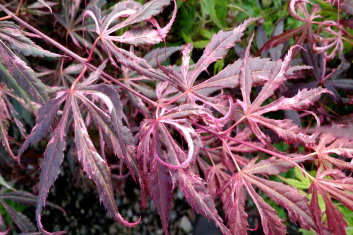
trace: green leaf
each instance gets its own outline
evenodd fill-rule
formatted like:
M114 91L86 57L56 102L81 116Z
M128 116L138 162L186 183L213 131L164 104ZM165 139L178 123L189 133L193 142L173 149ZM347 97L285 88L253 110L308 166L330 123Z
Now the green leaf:
M201 1L201 6L202 10L207 14L205 15L209 15L214 24L221 29L224 28L224 27L221 21L218 17L216 11L216 5L215 0L205 0ZM224 5L224 1L222 0L222 1Z
M304 190L309 188L311 184L311 180L307 177L302 175L302 174L298 168L296 168L294 169L295 175L297 179L295 179L285 178L279 175L278 176L281 180L290 185L299 189L303 189Z
M209 40L201 40L199 41L195 41L193 44L194 48L201 49L206 47L206 46L209 42Z
M227 8L227 6L229 2L229 0L215 0L215 6L216 14L218 18L222 24L223 26L227 26L228 6Z
M1 184L4 188L5 187L10 190L15 190L12 186L8 184L4 178L0 175L0 186Z
M218 74L219 72L223 70L225 64L223 58L222 60L218 60L220 61L215 62L214 67L214 74Z

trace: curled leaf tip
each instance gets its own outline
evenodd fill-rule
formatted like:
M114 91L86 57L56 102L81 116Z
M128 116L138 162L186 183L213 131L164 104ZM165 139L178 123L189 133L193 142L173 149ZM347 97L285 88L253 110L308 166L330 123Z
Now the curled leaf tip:
M131 227L130 228L137 226L140 222L141 220L141 216L139 217L137 221L133 222L130 222L124 219L120 214L121 213L116 213L116 221L117 219L119 223L120 222L123 225L127 227Z

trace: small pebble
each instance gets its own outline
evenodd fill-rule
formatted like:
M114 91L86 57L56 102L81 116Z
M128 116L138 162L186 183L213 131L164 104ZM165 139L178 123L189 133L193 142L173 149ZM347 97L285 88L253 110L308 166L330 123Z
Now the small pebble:
M189 217L183 216L180 221L179 227L187 233L190 233L192 230L192 225L189 219L187 218Z

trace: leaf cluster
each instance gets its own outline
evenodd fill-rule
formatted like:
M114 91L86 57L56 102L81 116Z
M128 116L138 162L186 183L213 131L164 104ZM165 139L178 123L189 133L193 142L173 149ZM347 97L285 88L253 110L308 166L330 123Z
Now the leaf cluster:
M42 223L42 216L50 190L58 177L69 145L74 145L75 163L95 185L101 202L115 221L127 227L137 227L141 219L130 222L120 213L116 201L114 180L130 177L138 184L141 194L141 208L145 208L148 197L152 200L160 217L164 233L169 234L168 227L174 192L179 189L193 210L213 222L223 234L245 234L253 225L248 223L250 214L256 213L259 217L264 234L287 234L287 224L292 223L318 234L346 234L347 222L341 211L353 209L353 182L351 177L353 150L350 119L333 111L329 106L335 104L345 108L352 104L350 93L339 92L340 87L350 90L351 79L333 79L347 71L349 64L344 56L343 41L351 36L341 25L340 19L317 21L320 10L329 6L336 10L335 4L349 4L333 1L316 2L291 0L288 4L289 14L295 19L305 23L297 28L284 32L283 22L277 25L272 39L267 40L264 28L258 23L254 43L254 33L246 43L246 50L239 46L235 51L240 55L229 62L223 61L230 50L240 43L247 29L252 27L261 19L250 18L229 29L227 7L223 1L212 0L203 1L198 19L204 25L210 19L220 30L195 47L204 48L200 56L193 56L193 39L180 33L189 44L178 46L165 46L179 9L182 15L195 19L189 11L197 1L188 1L181 4L174 0L122 1L112 5L100 0L83 1L77 0L55 3L41 0L34 5L0 5L0 9L6 14L0 22L0 106L0 130L2 145L9 155L21 167L26 168L25 153L30 146L38 145L43 138L48 141L41 161L37 196L28 196L36 205L36 220L39 231L44 234L63 234L65 231L47 232ZM30 14L45 12L63 28L62 37L52 38L41 31L29 16L29 24L22 19L23 9L36 9ZM36 117L35 124L28 133L14 106L14 101ZM8 122L13 124L25 139L19 146L10 136ZM327 65L337 55L341 63L338 68L329 69ZM287 218L280 218L273 204L285 209ZM281 43L294 37L297 45L288 48ZM25 232L33 229L22 228L17 216L11 216L19 228ZM0 202L9 214L17 213L3 203L0 195ZM350 10L346 5L337 5L337 12ZM292 172L297 179L282 176ZM164 47L151 49L155 44L164 44ZM212 75L207 71L216 66ZM27 29L20 28L15 22Z

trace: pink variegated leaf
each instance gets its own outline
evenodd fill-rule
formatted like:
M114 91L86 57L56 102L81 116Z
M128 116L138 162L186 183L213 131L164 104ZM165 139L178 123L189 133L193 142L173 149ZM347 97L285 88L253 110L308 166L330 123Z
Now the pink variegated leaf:
M295 96L290 98L282 97L281 97L275 101L258 109L255 113L259 115L269 112L280 110L298 110L298 111L307 109L310 105L319 100L322 94L327 93L334 95L330 91L324 88L315 88L310 90L306 89L300 90Z
M184 161L178 166L177 167L168 163L162 162L161 163L171 168L185 168L191 164L194 161L198 151L199 147L197 144L195 147L194 139L198 137L196 133L193 128L192 128L186 123L183 125L173 121L162 120L164 121L161 121L161 129L162 127L165 131L166 129L166 124L173 127L173 128L181 134L186 141L188 146L188 152L185 161ZM171 142L175 142L170 134L169 139L174 141Z
M71 104L74 118L75 130L75 141L77 149L78 158L82 165L84 170L90 179L91 179L95 182L97 189L99 193L100 199L112 217L118 222L128 227L132 227L137 225L139 223L140 219L135 222L131 223L125 220L120 214L116 205L112 183L110 170L108 166L106 161L99 155L92 142L88 134L87 129L82 118L77 102L77 101L74 97L71 101Z
M113 41L135 45L148 44L156 44L164 40L174 21L176 16L176 1L174 0L174 9L173 14L168 24L164 27L160 27L156 20L152 18L161 12L163 8L170 4L170 0L153 0L142 5L133 1L126 1L116 4L112 11L101 20L100 11L95 5L85 11L84 16L89 16L93 19L96 29L96 33L100 35L99 37L104 45L110 43L115 47L112 43ZM111 36L111 34L122 28L143 21L149 21L156 29L148 27L143 29L134 29L127 31L122 36ZM126 20L115 22L120 18L127 17ZM104 46L104 48L111 52L113 48Z
M309 135L304 134L302 130L291 120L287 119L281 120L276 120L268 118L261 116L258 116L254 117L248 118L248 121L253 122L255 126L256 125L260 124L274 131L282 138L286 141L288 142L293 141L300 141L307 144L312 144L316 141L316 136L314 135L309 136ZM265 137L265 140L263 138L260 134L259 136L258 136L261 141L265 141L266 141L267 137Z
M157 30L150 28L146 28L142 29L139 29L126 31L123 35L119 36L112 36L106 37L110 40L116 42L123 43L127 43L136 46L150 44L152 45L157 44L162 41L162 39L159 34Z
M162 164L172 169L187 168L192 163L193 163L198 154L201 143L200 137L192 127L190 123L185 117L195 115L193 112L197 111L197 106L186 105L173 109L164 115L162 115L155 120L148 120L143 124L143 128L140 134L140 138L142 138L139 148L140 150L151 147L144 144L152 145L153 152L157 152L156 149L157 146L156 141L161 144L165 145L168 153L161 156L157 155L157 160ZM186 142L188 147L187 153L183 149L175 140L170 133L169 128L173 128L174 131L177 131ZM146 162L151 161L151 157L144 152L139 151L140 153L140 157L144 157L144 166L146 170ZM147 139L154 137L154 143ZM174 161L174 157L178 159L178 161Z
M93 96L99 96L98 98L103 98L102 100L110 109L109 115L107 115L100 109L93 104L88 100L83 97L80 98L86 105L90 111L93 119L97 126L101 128L101 130L106 138L110 143L109 147L111 147L116 155L124 160L125 163L128 167L134 179L142 180L138 177L139 173L136 164L136 160L134 154L130 153L135 149L135 145L132 134L128 128L122 124L122 105L120 101L120 97L118 92L113 88L105 84L100 84L98 85L88 86L80 90L86 92L93 91ZM143 187L143 185L140 181L140 186Z
M139 167L143 173L147 174L149 171L149 166L153 159L152 157L154 152L151 148L153 147L152 144L151 136L154 132L154 128L151 128L151 124L147 122L143 122L140 127L139 132L139 143L137 147L137 158L139 165Z
M274 157L272 157L265 160L262 160L257 163L256 164L254 160L249 164L243 168L243 170L250 174L275 175L286 172L290 169L293 168L293 164L289 162L282 159L278 159ZM312 160L315 158L312 156L308 156L304 157L300 155L295 154L292 156L288 156L288 159L294 162L299 163ZM297 161L296 157L300 157Z
M42 233L47 234L62 234L66 232L59 232L51 233L46 231L43 226L41 222L41 217L42 211L46 204L46 198L48 197L49 191L51 187L54 183L58 176L60 171L60 166L62 163L64 157L65 143L65 138L66 134L65 129L70 113L70 102L73 97L69 96L64 108L63 116L60 121L53 133L51 139L48 144L46 150L44 154L44 158L41 164L41 168L39 184L39 189L37 203L36 215L37 223L38 227Z
M176 1L174 0L174 9L172 17L169 22L165 27L161 28L155 20L149 20L153 23L152 24L156 26L156 29L148 28L139 29L126 31L123 35L119 36L106 36L105 39L122 43L127 43L136 46L140 45L149 44L153 45L165 40L165 38L175 20L176 14ZM139 12L134 13L138 15ZM126 23L125 21L122 23Z
M40 9L46 7L44 6L38 1L34 3L29 5L28 6L29 9ZM48 5L52 7L58 5L58 3L51 1L46 1L47 5Z
M220 189L224 186L224 184L228 179L230 176L227 172L227 170L225 166L221 163L219 163L219 164L208 167L205 174L206 176L206 180L208 187L208 191L210 195L214 198L216 198L217 194L218 194Z
M320 154L329 154L334 153L336 154L345 156L349 158L353 158L353 141L350 140L345 138L335 138L333 135L329 134L322 134L320 140L319 144L317 147L316 151Z
M306 22L320 17L320 16L316 14L320 11L320 9L319 5L309 1L293 0L289 0L288 10L291 16L300 21ZM312 5L310 6L311 8L309 12L309 5Z
M135 9L128 9L124 8L120 9L123 11L118 12L110 18L106 18L104 26L105 27L103 33L107 35L129 25L148 20L152 17L162 12L163 8L170 4L170 0L153 0L148 2L136 9L135 6L136 8L136 4L134 7ZM118 17L124 17L129 16L128 18L114 26L108 29L112 21ZM121 7L118 3L117 6Z
M240 122L245 119L253 132L260 141L269 147L271 146L271 142L268 136L261 130L260 125L269 128L278 134L278 136L288 142L300 141L308 145L316 143L315 142L316 135L308 135L289 119L281 120L275 120L263 116L263 114L270 112L287 109L292 110L302 110L308 108L308 106L320 98L320 95L324 93L330 93L328 90L321 88L310 90L304 90L300 92L295 96L291 98L281 98L271 103L264 106L260 106L269 98L270 98L285 80L289 79L291 73L299 69L307 69L307 67L298 66L290 67L289 63L295 47L292 47L284 59L276 61L273 65L270 72L267 76L267 81L262 88L260 92L252 103L250 99L251 86L253 81L251 67L247 66L248 63L243 63L240 78L240 89L241 87L243 101L237 100L240 109L235 111L238 116L233 120ZM242 111L244 115L239 115ZM249 57L247 60L251 61Z
M336 206L335 206L331 200L331 198L325 190L325 189L320 186L318 186L318 190L319 192L322 196L325 203L325 206L326 210L325 210L327 218L327 226L333 233L334 234L346 234L346 229L348 225L343 216Z
M245 181L244 180L244 184L250 196L254 202L260 214L261 218L261 220L264 232L267 235L285 235L286 233L286 226L282 223L275 210L268 204L264 201L262 197L257 194L251 184Z
M35 44L32 40L25 36L18 26L11 22L5 21L1 21L0 24L0 39L8 44L10 48L25 56L48 57L60 57L60 55L51 52L46 50Z
M31 68L27 66L27 64L16 55L0 40L0 63L7 68L8 72L12 77L16 81L11 81L7 79L1 79L10 87L19 86L27 93L37 102L43 104L47 100L46 87L36 76L34 72Z
M102 23L102 31L106 31L114 21L118 20L120 18L124 17L128 17L134 14L139 10L141 9L142 4L138 2L134 1L123 1L116 3L116 4L110 13L106 15ZM98 17L99 20L102 17Z
M175 84L178 88L179 84L177 82L171 79L167 76L161 72L152 68L145 60L139 57L138 57L132 53L116 47L113 43L108 43L106 44L105 44L117 61L126 67L137 72L138 73L151 79L155 79L161 81L168 81L172 84Z
M353 197L352 193L353 191L353 183L352 179L346 178L347 179L339 180L319 180L320 185L320 189L325 191L325 192L330 194L333 197L338 200L345 206L351 210L353 209Z
M330 197L325 193L324 193L322 194L321 194L325 203L326 210L325 210L327 217L328 222L327 225L329 229L334 233L332 234L346 234L346 229L348 225L343 216L336 206L332 202Z
M312 183L312 184L309 189L309 193L311 193L312 194L310 204L309 206L313 216L313 218L318 229L317 231L319 235L323 235L324 233L322 219L322 212L319 205L318 193L318 189L316 185L316 183Z
M243 59L238 59L234 63L227 66L221 71L216 75L210 78L199 84L195 85L192 89L198 94L205 96L207 96L214 92L223 88L234 88L239 86L240 82L239 76L243 62ZM264 84L267 80L272 69L275 64L276 63L267 58L260 58L256 57L254 58L250 57L248 65L250 67L252 83L255 85L260 85Z
M298 192L295 188L288 186L278 182L268 180L249 174L245 173L243 174L244 180L245 180L258 188L267 194L273 201L282 206L285 207L288 212L288 215L291 221L294 223L298 222L301 226L301 227L309 230L311 228L317 230L314 220L312 219L312 215L309 209L308 201L306 197Z
M337 138L332 134L321 134L319 143L315 146L312 147L320 163L327 166L327 163L329 163L340 169L353 169L353 163L344 161L335 157L331 154L335 154L349 158L353 158L353 141L345 138Z
M248 44L245 54L239 77L240 83L240 87L243 99L244 111L245 112L247 112L249 107L251 103L250 99L250 95L252 86L252 82L253 82L250 69L249 66L249 61L250 49L254 34L253 34Z
M287 72L289 68L289 64L294 48L292 47L284 59L282 63L278 62L277 63L277 64L272 71L269 79L260 92L252 104L251 110L259 108L264 101L270 97L273 93L286 79L286 72Z
M213 221L221 230L225 234L230 234L228 228L223 224L222 220L217 213L212 197L208 193L204 181L196 175L188 168L180 169L180 167L171 167L174 168L171 172L177 183L183 192L187 201L196 212L207 217L209 219ZM147 151L147 154L141 152L144 156L143 162L151 161L149 158L151 154L158 155L159 159L167 161L168 160L174 166L182 166L184 161L187 157L183 150L174 142L166 128L160 123L159 125L152 128L147 125L144 125L144 129L142 141L140 142L139 151ZM154 131L154 137L152 141L150 141L149 136ZM162 150L162 143L165 147L165 154ZM150 148L149 144L153 144Z
M59 109L61 105L65 100L68 96L65 94L59 94L55 99L51 99L40 108L37 113L36 124L32 130L30 134L26 139L19 150L17 155L20 161L21 156L24 152L31 144L35 144L41 140L46 134L49 130L52 125L53 121L56 116Z
M191 45L190 43L186 45L181 52L182 54L182 63L180 67L181 75L184 84L187 84L188 75L190 63L190 54L192 50L192 43Z
M348 225L343 216L336 206L333 204L332 199L333 198L339 201L346 207L351 210L353 210L353 180L340 171L335 169L331 169L323 171L319 170L315 180L310 187L310 192L313 197L317 198L319 193L324 200L326 210L325 210L327 218L327 226L330 231L334 234L346 234L346 229ZM314 200L312 207L315 211L320 211L317 205L315 207L315 202ZM316 222L320 223L321 216L314 217ZM317 226L320 228L323 228L322 224ZM327 178L329 176L335 179Z
M240 174L235 174L237 175L233 175L229 183L228 187L222 195L222 200L225 212L230 230L236 232L240 234L247 234L247 228L248 224L247 220L248 216L245 210L246 196L244 190L244 184L242 178Z
M204 216L213 221L223 234L232 234L229 230L224 224L222 218L218 214L212 197L208 194L207 189L205 186L205 182L199 177L193 173L188 169L179 169L175 174L177 178L177 182L180 188L183 192L186 199L190 206L198 213Z
M47 4L45 0L37 0L39 3L46 7L50 10L50 13L52 13L52 9L51 9L50 5Z
M233 47L240 39L243 35L243 33L249 24L257 19L251 19L244 21L241 25L234 29L230 31L220 31L212 37L211 41L206 47L202 56L195 65L195 69L191 73L189 77L189 88L193 84L201 72L207 69L208 66L212 63L223 58L226 54L229 48Z
M212 197L208 193L205 184L204 180L199 177L192 172L190 168L180 169L171 171L173 178L175 178L178 185L183 192L186 199L190 206L198 213L206 217L211 220L219 227L223 234L230 234L229 230L223 223L222 219L218 214ZM168 158L173 165L182 165L181 160L186 158L186 156L181 157L182 153L179 147L172 142L168 140L169 134L164 128L160 128L160 134L165 143L165 145L167 152L164 156L165 160ZM161 144L157 139L155 144L157 148L156 153L161 154ZM159 136L154 137L159 139Z
M168 168L159 163L158 161L154 160L152 163L151 171L149 177L150 177L149 184L149 190L151 194L152 199L156 208L161 219L164 232L167 235L169 234L168 230L169 218L170 210L172 205L173 185L170 172Z

